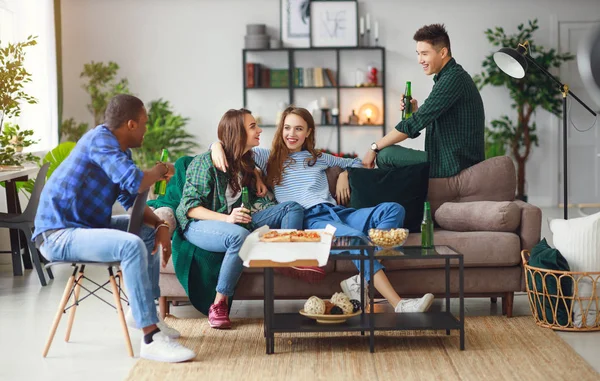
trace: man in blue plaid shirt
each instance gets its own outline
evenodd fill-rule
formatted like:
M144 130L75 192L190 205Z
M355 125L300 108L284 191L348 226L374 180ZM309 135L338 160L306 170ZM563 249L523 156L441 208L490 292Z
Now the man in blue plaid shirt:
M159 361L172 362L186 361L195 358L195 353L172 339L179 337L179 332L159 320L154 300L160 296L158 281L160 255L154 255L158 248L162 247L162 265L166 265L171 253L171 239L167 224L155 215L151 209L146 207L141 237L126 232L130 215L111 217L112 206L118 200L126 210L131 207L138 193L145 191L157 181L170 178L174 173L173 164L158 163L151 169L142 172L133 162L130 148L140 147L143 141L148 117L142 101L134 96L121 94L111 99L105 113L105 124L98 126L84 135L65 161L55 170L42 192L35 222L34 239L43 256L52 261L82 261L105 262L120 261L131 305L127 323L143 329L144 335L141 345L140 357Z

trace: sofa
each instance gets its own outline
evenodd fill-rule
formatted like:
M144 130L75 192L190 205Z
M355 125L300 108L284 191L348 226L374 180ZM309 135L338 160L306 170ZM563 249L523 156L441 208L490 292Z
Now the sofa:
M520 254L521 250L530 249L539 242L541 230L541 210L537 207L515 199L516 179L514 164L509 157L495 157L473 166L450 178L429 179L428 197L436 225L434 235L435 245L449 245L464 255L464 297L490 297L493 303L501 296L503 314L511 317L514 292L524 291L525 287ZM431 291L436 297L444 297L445 282L443 261L383 261L387 275L395 289L403 297L415 297ZM356 267L349 261L329 261L325 268L326 274L324 280L311 284L275 273L275 295L277 299L305 299L313 295L326 298L339 291L341 281L357 273ZM161 296L159 300L160 312L163 317L168 314L170 303L187 300L187 296L177 279L171 261L165 269L161 269L160 282ZM263 269L245 268L235 293L235 300L263 300ZM455 297L458 293L458 270L455 265L451 270L451 292ZM341 170L333 168L328 173L330 189L334 193L337 176ZM420 233L410 233L405 245L420 245ZM171 210L156 210L164 219L172 219Z

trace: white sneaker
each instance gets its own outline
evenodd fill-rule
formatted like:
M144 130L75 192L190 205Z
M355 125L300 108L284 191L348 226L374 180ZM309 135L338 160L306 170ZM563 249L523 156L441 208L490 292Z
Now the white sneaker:
M344 293L352 300L356 300L361 301L360 292L360 274L351 277L341 282L340 283L341 288ZM365 280L364 291L364 299L365 307L369 305L368 286L367 282Z
M430 307L435 297L430 293L426 293L422 298L416 299L401 299L395 308L395 312L400 313L406 313L423 312L427 311Z
M149 344L145 344L143 337L141 341L140 358L142 358L157 361L173 363L187 361L195 358L196 354L191 350L176 341L171 339L161 331L154 334L153 337L153 341Z
M175 329L171 327L161 318L160 314L158 314L159 321L156 325L161 331L171 339L176 339L180 337L180 332ZM130 308L125 316L127 325L131 328L138 329L137 325L133 316L131 308Z

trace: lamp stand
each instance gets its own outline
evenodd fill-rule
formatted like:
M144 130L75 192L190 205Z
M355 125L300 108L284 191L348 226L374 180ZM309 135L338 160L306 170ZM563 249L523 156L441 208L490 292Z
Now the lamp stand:
M559 81L550 73L536 62L528 53L528 41L519 46L525 48L524 57L543 73L554 81L559 86L563 96L563 154L563 208L564 220L568 219L568 165L567 131L568 127L567 106L567 96L570 95L594 116L598 115L592 110L580 99L570 91L568 85L564 84Z

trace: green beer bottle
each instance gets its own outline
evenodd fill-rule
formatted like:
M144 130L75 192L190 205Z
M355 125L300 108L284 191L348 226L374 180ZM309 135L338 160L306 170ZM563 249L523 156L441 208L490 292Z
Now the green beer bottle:
M428 249L434 247L434 228L433 221L431 215L430 203L425 201L423 219L421 225L421 244L422 248Z
M155 183L154 192L157 195L165 195L166 192L167 182L166 180L161 180ZM160 161L164 163L165 163L169 161L168 152L166 149L163 149L161 154Z
M412 99L411 82L407 80L404 96L403 94L404 109L402 113L402 120L405 120L412 116L413 111L412 110L412 105L411 101Z
M243 186L242 191L242 196L241 194L242 202L242 206L247 209L250 210L250 205L248 188ZM251 229L251 223L246 223L248 224L241 224L239 225L249 230Z

